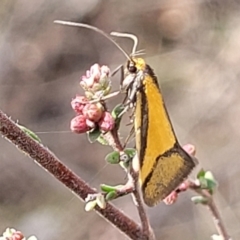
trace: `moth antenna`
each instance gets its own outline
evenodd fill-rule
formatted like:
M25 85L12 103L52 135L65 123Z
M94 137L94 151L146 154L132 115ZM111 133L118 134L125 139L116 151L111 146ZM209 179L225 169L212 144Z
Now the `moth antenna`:
M137 51L136 50L135 54L146 54L145 51L145 49L141 49Z
M120 47L109 35L100 29L96 27L86 24L82 23L79 23L67 21L55 20L54 23L68 26L76 27L80 27L90 29L104 36L105 37L115 45L124 55L128 60L131 60L130 56L123 50L124 49Z
M131 56L134 56L135 55L138 43L138 39L135 35L127 33L113 32L111 32L110 35L118 37L124 37L132 39L134 43L132 51Z
M144 55L146 54L144 49L140 50L139 50L135 52L134 57Z

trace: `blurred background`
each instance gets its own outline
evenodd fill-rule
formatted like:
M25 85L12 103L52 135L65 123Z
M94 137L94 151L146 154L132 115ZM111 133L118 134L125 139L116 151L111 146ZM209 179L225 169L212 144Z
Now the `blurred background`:
M240 166L239 161L240 145L240 80L240 2L236 0L150 0L146 1L88 0L49 0L0 0L0 108L15 120L36 132L44 144L58 156L63 162L95 188L99 188L100 183L117 184L126 182L125 175L119 167L107 165L104 160L105 155L112 149L96 144L90 144L85 134L79 135L69 132L70 119L75 116L70 106L71 99L77 94L83 93L79 86L80 77L95 63L106 64L112 69L127 61L122 53L109 41L97 33L86 29L60 26L52 23L55 19L82 22L97 26L107 32L115 31L135 33L139 39L139 49L144 49L146 53L145 58L157 74L171 119L177 135L181 144L191 143L196 146L200 166L213 172L219 183L216 200L227 228L233 239L240 239ZM20 230L27 236L34 234L40 240L59 239L127 239L122 234L94 212L86 213L83 204L65 187L4 139L0 138L0 145L0 233L8 227L13 227ZM216 233L210 213L202 206L194 206L190 199L192 192L185 192L173 206L166 206L162 203L156 207L147 209L150 220L158 239L191 240L209 239L212 234ZM138 222L138 216L129 196L113 202L123 211ZM130 53L133 42L126 39L117 39L119 44ZM118 89L120 76L115 76L113 88ZM113 99L109 106L113 107L118 101Z

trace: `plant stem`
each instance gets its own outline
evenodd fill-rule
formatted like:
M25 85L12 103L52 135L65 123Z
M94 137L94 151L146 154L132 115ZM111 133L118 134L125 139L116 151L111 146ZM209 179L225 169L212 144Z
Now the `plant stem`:
M143 204L139 190L138 177L138 172L136 171L131 167L130 166L130 170L124 168L128 175L128 181L124 188L125 195L127 192L132 191L133 199L136 206L140 218L143 234L145 236L149 236L149 239L154 240L155 236L150 226L149 220L148 218L145 210ZM116 128L113 129L113 130L105 135L105 137L114 150L121 152L125 149L124 148L121 143L118 132Z
M191 180L189 180L190 186L189 184L190 189L194 190L197 193L207 199L207 205L213 217L213 220L218 233L224 240L231 240L231 238L227 232L226 228L221 217L218 209L211 194L205 189L201 189L200 186L193 181Z
M148 236L151 240L155 240L155 235L150 225L149 220L147 216L146 212L144 208L141 196L139 190L138 177L138 173L136 172L131 168L129 175L130 175L134 184L134 189L132 193L134 200L134 202L137 208L141 222L142 228L143 233Z
M41 144L34 140L24 132L11 120L0 110L0 133L7 139L34 160L41 166L50 173L57 179L84 201L88 194L93 194L97 192L94 190L68 168L51 152ZM101 209L98 207L95 208L96 212L105 218L121 231L127 236L131 239L136 240L149 240L149 237L145 235L139 225L125 215L120 211L110 204L107 204L106 209Z

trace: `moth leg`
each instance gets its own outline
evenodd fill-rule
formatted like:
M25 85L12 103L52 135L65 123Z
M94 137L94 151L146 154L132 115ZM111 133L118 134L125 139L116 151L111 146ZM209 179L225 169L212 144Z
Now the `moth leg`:
M129 134L128 135L124 142L123 147L124 149L128 143L130 139L134 134L135 133L134 128L135 127L132 127Z
M124 77L124 70L123 65L119 65L116 69L115 68L111 74L111 77L115 76L116 73L120 71L121 77L121 82L123 77Z

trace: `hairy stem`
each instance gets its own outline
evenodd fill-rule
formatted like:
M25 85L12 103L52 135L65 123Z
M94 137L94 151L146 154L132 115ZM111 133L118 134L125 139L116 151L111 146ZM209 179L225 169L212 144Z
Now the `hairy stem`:
M3 136L25 153L37 163L50 173L57 179L84 201L88 194L93 194L97 192L94 190L68 168L51 152L41 144L38 143L25 133L11 120L0 110L0 131ZM149 240L149 236L145 235L139 225L125 215L120 211L110 204L107 204L107 207L105 209L101 209L98 207L95 208L96 212L102 216L110 222L121 231L131 239L136 240Z
M130 172L131 177L134 184L134 189L132 194L134 199L134 202L137 208L141 222L143 233L148 236L151 240L155 240L155 236L152 230L145 210L143 204L141 196L139 190L138 177L138 173L131 169Z
M138 172L134 171L132 167L131 166L129 171L125 169L128 175L128 183L124 186L125 194L127 189L128 190L132 191L133 199L137 209L140 218L143 234L145 236L149 236L149 239L154 240L155 236L150 226L149 220L146 213L141 197L139 190L138 177ZM118 133L116 129L113 129L108 135L108 140L109 144L113 147L114 150L123 151L124 149L120 141Z
M210 211L212 215L214 222L216 228L219 235L225 240L231 240L231 238L228 233L221 217L218 209L211 194L205 189L201 189L198 184L197 184L193 181L189 180L190 186L189 184L190 189L194 190L197 193L207 199L207 204L206 204Z

